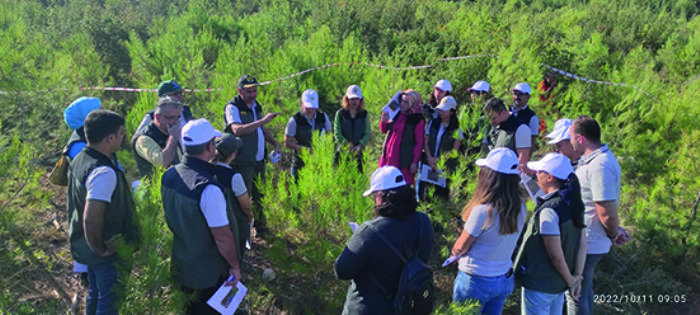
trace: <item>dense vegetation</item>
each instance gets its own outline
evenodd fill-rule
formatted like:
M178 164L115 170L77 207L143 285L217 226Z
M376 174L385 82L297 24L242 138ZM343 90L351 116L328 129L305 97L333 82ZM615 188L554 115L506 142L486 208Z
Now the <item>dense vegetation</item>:
M700 230L695 213L700 191L700 101L700 9L696 1L602 0L580 1L548 0L473 1L403 0L371 1L273 0L211 1L44 0L38 1L3 0L0 11L0 168L0 313L64 313L78 284L69 280L70 256L66 244L64 190L49 185L45 178L69 135L61 111L76 97L88 95L102 98L104 106L127 116L127 130L133 131L143 113L155 105L156 94L82 90L78 87L111 86L154 88L160 80L175 78L187 88L217 88L214 92L187 93L186 100L197 116L207 117L216 127L223 128L222 107L235 93L235 81L247 72L264 81L331 62L345 63L260 87L259 100L268 110L284 113L270 125L280 142L287 118L299 109L299 96L306 87L318 90L324 112L335 113L347 85L361 85L373 121L377 123L381 107L399 89L413 88L427 95L435 81L444 77L452 82L458 103L467 104L466 88L478 80L488 80L496 97L509 98L508 89L521 80L536 86L550 65L585 77L634 85L650 94L631 88L599 85L561 77L556 110L544 117L550 127L560 114L569 118L583 113L595 116L604 127L604 138L622 162L623 190L620 211L623 225L630 228L634 242L616 249L602 261L595 279L597 294L651 294L655 303L609 303L598 307L601 313L688 313L698 309ZM316 150L298 185L292 184L284 168L271 164L265 204L275 235L257 249L251 272L249 305L252 311L285 310L291 313L338 313L348 284L334 279L331 266L350 234L347 221L363 221L371 216L369 200L359 197L376 162L382 138L375 127L364 174L331 167L333 145L329 139L315 142ZM146 242L134 257L124 309L128 313L163 313L177 311L185 298L170 287L167 270L171 238L163 221L157 182L137 193ZM436 266L442 312L458 312L448 307L455 270L437 268L456 236L454 219L469 196L473 174L466 172L457 181L468 180L464 187L456 187L449 203L422 205L442 230L432 264ZM352 62L369 62L398 67L433 63L433 68L405 71L347 65ZM129 152L119 154L129 176L138 174ZM265 283L260 276L262 266L276 270L278 279ZM491 57L436 62L439 58L491 53ZM519 312L517 293L508 302L506 312ZM535 96L530 105L540 114L546 110ZM673 296L685 295L687 303L673 303ZM663 294L671 297L670 303L656 301ZM463 168L475 158L463 157Z

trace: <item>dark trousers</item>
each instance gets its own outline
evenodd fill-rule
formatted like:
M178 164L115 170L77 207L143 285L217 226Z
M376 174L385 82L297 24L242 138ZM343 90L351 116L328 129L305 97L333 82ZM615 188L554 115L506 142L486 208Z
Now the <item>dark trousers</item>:
M195 294L194 299L187 306L186 310L186 314L195 315L216 315L220 314L206 303L217 290L218 286L209 288L201 289L194 289L183 287L180 288L184 293L189 294Z

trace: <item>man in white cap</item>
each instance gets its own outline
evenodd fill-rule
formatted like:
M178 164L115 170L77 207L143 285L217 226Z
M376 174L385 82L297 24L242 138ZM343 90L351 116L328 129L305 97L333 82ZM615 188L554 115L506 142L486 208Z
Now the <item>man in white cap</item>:
M593 300L593 279L595 267L602 257L609 252L611 245L621 245L629 241L629 236L619 227L618 206L621 187L621 168L616 158L606 145L601 143L601 129L596 120L589 116L579 116L574 120L570 130L570 140L574 150L582 156L575 172L580 182L582 199L585 206L585 219L588 244L586 262L584 267L581 297L579 301L569 299L568 304L569 314L592 314Z
M581 154L574 150L570 140L570 128L573 123L571 119L566 118L562 118L557 120L555 124L554 130L544 137L550 140L546 143L555 146L555 152L561 153L569 158L572 163L575 167Z
M204 119L199 119L188 122L182 129L181 141L185 149L185 156L183 162L167 170L162 177L161 193L166 221L174 236L171 260L171 274L184 292L195 294L195 298L187 307L187 314L218 314L206 302L224 281L229 285L234 285L241 279L237 245L235 238L236 220L231 211L227 211L227 205L221 184L213 178L216 166L208 162L216 156L215 138L223 135Z
M546 194L541 198L537 198L537 204L522 237L522 242L517 252L513 268L516 282L523 287L521 304L522 314L562 314L566 290L574 298L578 298L580 294L582 275L586 253L586 240L583 219L583 203L574 203L575 209L567 203L561 193L573 171L573 167L566 156L558 153L548 153L542 160L528 162L528 167L536 172L537 183Z
M531 87L526 83L519 83L512 89L514 105L510 109L510 110L514 116L524 122L529 128L531 132L533 148L535 146L537 137L539 134L539 119L535 113L527 106L531 95Z
M284 145L288 148L294 150L295 154L291 169L291 174L297 179L299 170L305 165L299 156L299 152L306 147L311 152L312 139L314 131L318 131L318 135L328 132L333 132L330 120L326 114L318 110L319 106L319 100L318 93L314 90L308 89L302 94L301 103L301 110L290 118L286 127L284 139Z
M442 79L436 82L431 93L428 101L423 104L423 113L426 121L428 122L437 117L437 113L435 110L435 108L440 102L444 97L451 95L452 87L451 83L448 80Z

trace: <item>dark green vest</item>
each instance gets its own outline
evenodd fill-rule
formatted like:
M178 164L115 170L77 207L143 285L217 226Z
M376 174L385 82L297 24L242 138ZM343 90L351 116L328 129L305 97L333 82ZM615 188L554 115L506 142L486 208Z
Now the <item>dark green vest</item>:
M453 126L448 126L440 139L437 138L442 121L441 117L434 118L429 126L427 139L429 150L430 148L430 154L434 157L441 157L444 152L449 152L453 150L455 141L457 140L454 135L457 128ZM453 172L457 167L459 163L458 158L451 158L446 161L447 172ZM439 145L437 153L435 155L435 145L439 141ZM424 155L423 163L427 163L427 155Z
M327 116L322 111L317 111L314 120L314 126L312 126L302 112L297 112L293 117L296 123L296 130L295 139L299 145L306 147L311 147L312 144L313 132L317 131L319 135L323 132L331 132L325 129ZM295 152L293 163L296 169L304 166L303 160L298 156L298 152Z
M228 209L230 213L236 219L237 234L234 235L236 239L237 246L236 247L238 253L239 261L242 261L244 248L250 236L249 234L250 228L248 222L248 218L244 213L240 204L232 189L231 182L234 175L238 173L234 169L226 167L220 165L216 165L216 172L214 177L223 187L225 196L230 207Z
M148 137L154 140L158 145L163 150L167 144L168 139L169 135L165 133L156 126L152 121L142 132L142 133L134 137L132 141L132 146L136 163L141 177L150 178L153 172L153 165L147 160L139 155L135 148L136 142L140 136L144 136ZM177 153L170 165L175 165L181 162L179 160ZM179 146L177 150L181 150Z
M414 135L415 129L419 123L424 117L420 114L408 114L403 131L400 146L400 156L399 169L408 169L413 162L413 151L416 144L415 133ZM389 133L388 131L383 146L383 154L386 155L387 143L392 133L394 122L392 121L388 127ZM396 115L403 115L401 112Z
M512 150L517 154L515 139L515 134L519 126L524 124L523 122L511 114L508 119L497 126L492 128L488 136L489 142L489 149L500 147L506 147Z
M107 240L118 234L122 235L126 243L134 243L138 241L137 229L134 223L135 208L132 196L131 188L123 173L111 159L103 154L86 146L72 161L69 168L68 199L68 224L71 253L75 261L89 265L113 262L118 258L116 254L108 257L99 257L90 249L84 236L83 221L87 195L86 182L88 176L94 169L104 166L113 169L117 176L117 183L111 199L104 213L103 240Z
M559 217L560 238L565 260L570 272L573 274L575 267L575 263L581 235L581 228L575 227L571 212L565 201L563 200L559 191L545 200L538 198L538 203L531 218L523 231L522 240L516 255L513 268L516 282L526 288L544 293L557 294L568 290L567 284L564 279L557 271L550 260L543 242L540 227L540 218L541 210L545 208L553 208Z
M161 190L163 206L166 221L174 236L171 260L171 272L175 280L183 286L192 289L202 289L221 285L220 281L226 278L230 267L227 261L221 255L199 205L203 191L209 185L215 185L224 191L221 185L211 175L217 170L214 165L198 159L185 157L183 162L170 168L164 173L161 183ZM231 212L227 210L229 225L235 238L237 234L236 222Z
M340 116L340 126L342 135L348 142L354 146L359 145L361 140L364 135L366 124L368 114L366 110L362 110L358 111L355 118L353 118L348 110L344 109L341 109L336 112L336 116Z
M256 157L258 150L258 132L256 130L248 134L240 136L244 144L242 148L238 150L234 162L256 162ZM238 109L242 125L248 124L254 122L257 115L258 120L263 118L263 112L262 107L256 100L255 112L250 108L246 104L243 100L240 95L238 95L226 104L231 104ZM224 112L225 126L226 124L224 131L228 133L232 133L232 130L230 126L231 122L226 121L226 116Z

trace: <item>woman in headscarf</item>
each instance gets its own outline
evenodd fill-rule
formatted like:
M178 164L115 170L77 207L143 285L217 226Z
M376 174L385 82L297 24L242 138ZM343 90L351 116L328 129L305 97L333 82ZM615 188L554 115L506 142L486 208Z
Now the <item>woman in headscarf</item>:
M402 92L399 98L399 110L392 119L387 111L383 111L380 123L380 131L387 134L383 146L382 153L379 163L379 167L388 165L397 167L404 176L405 180L408 185L415 185L415 174L417 173L423 147L425 131L425 123L422 113L422 101L421 94L414 90L410 89Z

